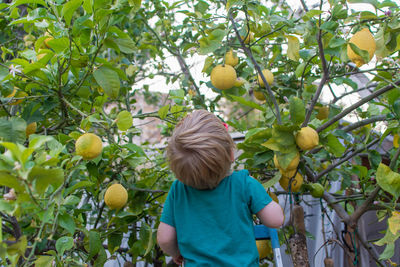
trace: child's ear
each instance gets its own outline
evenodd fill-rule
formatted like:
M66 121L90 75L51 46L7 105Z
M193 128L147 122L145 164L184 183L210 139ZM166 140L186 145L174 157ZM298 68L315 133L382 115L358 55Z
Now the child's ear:
M235 150L231 149L231 162L233 163L235 160L234 155L234 151Z

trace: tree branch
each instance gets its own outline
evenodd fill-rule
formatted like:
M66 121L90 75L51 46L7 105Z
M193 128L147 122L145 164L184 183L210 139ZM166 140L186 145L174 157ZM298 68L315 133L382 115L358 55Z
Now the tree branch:
M371 94L352 105L345 109L340 113L338 114L321 126L317 128L317 132L320 132L327 128L331 125L338 121L357 108L368 102L376 97L381 95L395 88L396 88L396 86L400 85L400 80L398 80L392 84L390 84L372 93Z
M275 109L275 114L277 121L278 124L282 124L281 117L279 109L279 106L273 93L266 79L262 73L262 70L253 56L251 50L245 45L244 41L241 37L238 29L235 22L232 14L232 10L230 10L229 13L229 18L233 26L233 28L240 43L245 53L250 59L254 66L264 83L266 89L268 93L269 97L273 104Z
M374 122L387 120L387 119L386 115L379 115L360 121L354 123L346 126L341 129L342 130L346 132L349 132L362 126L367 125Z

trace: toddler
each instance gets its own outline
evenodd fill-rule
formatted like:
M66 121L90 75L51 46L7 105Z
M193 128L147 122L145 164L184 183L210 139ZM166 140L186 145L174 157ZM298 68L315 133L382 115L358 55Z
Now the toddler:
M255 214L266 227L277 228L283 224L284 217L281 207L271 199L266 191L258 181L250 176L247 170L236 171L232 173L230 170L231 164L234 160L234 142L221 121L213 114L204 110L197 110L186 116L176 127L169 141L167 152L170 167L177 179L172 185L165 202L157 234L158 243L163 251L172 257L175 263L179 265L183 263L186 267L193 266L236 266L240 267L249 266L259 266L259 261L254 232L252 215Z

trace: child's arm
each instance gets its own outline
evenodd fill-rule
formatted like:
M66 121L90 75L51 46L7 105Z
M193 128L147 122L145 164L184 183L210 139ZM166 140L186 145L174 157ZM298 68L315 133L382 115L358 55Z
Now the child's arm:
M183 259L181 255L178 247L177 240L176 229L173 227L165 223L161 222L160 223L157 232L157 241L160 247L164 252L172 257L175 263L179 265L182 263Z
M283 211L280 205L274 201L272 201L262 209L256 214L259 219L260 219L261 223L268 227L273 228L278 228L282 226L284 222L284 216Z

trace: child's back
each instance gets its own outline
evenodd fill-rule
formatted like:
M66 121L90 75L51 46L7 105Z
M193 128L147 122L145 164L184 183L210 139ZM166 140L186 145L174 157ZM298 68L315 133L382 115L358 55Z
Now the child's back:
M157 235L158 242L163 251L172 256L176 263L185 262L185 266L258 266L258 257L253 228L253 214L257 214L262 223L270 227L278 227L282 224L283 218L282 210L278 204L273 202L261 184L249 175L247 169L227 175L233 156L233 141L218 118L206 111L195 111L183 120L176 128L169 142L168 153L171 168L179 180L174 182L166 200Z

